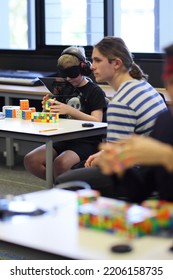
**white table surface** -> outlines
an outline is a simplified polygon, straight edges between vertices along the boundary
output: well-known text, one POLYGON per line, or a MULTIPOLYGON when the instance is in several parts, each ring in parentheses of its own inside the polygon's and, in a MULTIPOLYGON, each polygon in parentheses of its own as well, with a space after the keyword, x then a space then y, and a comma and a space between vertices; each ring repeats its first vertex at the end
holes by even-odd
MULTIPOLYGON (((86 123, 86 121, 75 120, 69 119, 61 119, 61 117, 57 123, 42 123, 32 122, 29 120, 24 120, 16 118, 6 118, 0 120, 0 131, 4 131, 8 132, 19 133, 43 136, 48 136, 70 134, 76 132, 81 132, 80 137, 83 137, 83 133, 88 134, 84 132, 91 132, 94 136, 94 134, 97 135, 97 132, 92 132, 90 131, 96 131, 98 128, 98 131, 103 128, 105 132, 106 130, 107 125, 106 123, 98 122, 89 122, 94 124, 94 126, 92 127, 82 127, 82 123, 86 123), (40 133, 39 131, 41 130, 45 130, 47 129, 57 129, 57 131, 44 132, 40 133)), ((98 134, 102 134, 103 132, 102 130, 102 132, 98 134)))
POLYGON ((74 259, 103 259, 107 260, 116 259, 121 260, 125 259, 132 260, 173 260, 173 253, 169 252, 169 248, 172 244, 172 239, 168 238, 147 236, 133 240, 132 244, 133 248, 132 252, 122 254, 114 253, 110 251, 111 246, 122 242, 123 238, 118 237, 114 234, 107 233, 91 229, 81 228, 78 225, 78 219, 76 197, 76 193, 55 188, 54 189, 41 191, 16 197, 15 199, 23 199, 33 203, 36 206, 48 211, 48 214, 35 217, 28 217, 22 220, 18 217, 12 221, 0 222, 0 239, 3 241, 10 242, 16 244, 50 253, 51 253, 74 259))
POLYGON ((0 120, 0 136, 6 138, 7 163, 7 166, 13 166, 14 162, 13 139, 18 139, 27 141, 37 141, 46 144, 46 179, 48 187, 52 187, 53 183, 52 172, 52 160, 53 156, 52 147, 52 143, 56 141, 58 142, 61 141, 75 139, 83 137, 93 136, 102 134, 106 134, 107 123, 97 122, 91 122, 95 125, 92 127, 82 127, 82 125, 85 121, 66 119, 61 119, 61 117, 57 123, 42 123, 32 122, 29 120, 25 120, 14 118, 6 118, 0 120), (54 131, 50 131, 40 132, 40 130, 47 130, 50 129, 57 129, 54 131))

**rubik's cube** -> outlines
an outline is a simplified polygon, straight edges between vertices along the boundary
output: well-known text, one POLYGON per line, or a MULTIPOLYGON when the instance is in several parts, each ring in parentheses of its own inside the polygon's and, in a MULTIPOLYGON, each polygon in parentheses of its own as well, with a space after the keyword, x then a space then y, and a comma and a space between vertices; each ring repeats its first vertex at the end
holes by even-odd
POLYGON ((31 110, 22 110, 21 113, 21 118, 25 120, 30 120, 31 118, 31 110))
POLYGON ((54 105, 55 104, 55 100, 53 99, 48 99, 45 103, 45 109, 46 111, 50 111, 50 106, 54 105))
POLYGON ((16 108, 16 118, 21 118, 21 113, 20 106, 17 110, 16 108))
POLYGON ((5 117, 8 118, 16 118, 16 109, 12 108, 6 108, 5 111, 5 117))
POLYGON ((153 200, 149 199, 151 200, 147 200, 142 203, 142 207, 147 208, 151 210, 153 214, 142 222, 135 225, 135 229, 138 231, 138 235, 142 236, 148 234, 157 233, 161 231, 163 229, 170 229, 171 232, 173 229, 173 203, 161 200, 153 200))
POLYGON ((40 112, 39 112, 32 112, 31 115, 31 121, 34 122, 38 122, 51 123, 55 123, 59 121, 59 114, 57 113, 40 112))
POLYGON ((90 203, 97 200, 100 195, 100 192, 96 190, 88 189, 81 189, 83 190, 78 190, 77 193, 77 197, 78 205, 87 204, 85 203, 90 203))
POLYGON ((34 107, 29 107, 29 110, 32 112, 36 112, 36 108, 34 107))
POLYGON ((20 100, 20 109, 23 110, 29 110, 29 100, 20 100))
POLYGON ((6 118, 15 118, 20 117, 20 107, 18 106, 3 106, 2 110, 6 118))
POLYGON ((94 229, 106 231, 114 233, 119 231, 120 235, 124 233, 130 238, 141 237, 147 235, 158 234, 165 231, 172 232, 173 228, 173 203, 164 201, 156 200, 148 200, 144 201, 141 205, 134 204, 119 200, 96 196, 94 197, 92 193, 89 195, 88 191, 86 194, 84 192, 77 195, 78 201, 78 219, 80 227, 89 227, 94 229))
POLYGON ((25 120, 31 120, 31 114, 32 112, 36 112, 36 111, 35 107, 32 107, 27 110, 23 110, 19 111, 21 112, 21 118, 25 120))
POLYGON ((79 225, 82 227, 92 228, 94 229, 106 231, 112 233, 118 230, 126 233, 127 229, 126 216, 126 212, 128 208, 128 204, 123 201, 121 201, 110 199, 99 197, 96 200, 91 202, 78 205, 78 217, 79 225))
POLYGON ((30 120, 31 118, 31 113, 36 111, 35 107, 29 107, 29 100, 20 100, 20 117, 25 120, 30 120))

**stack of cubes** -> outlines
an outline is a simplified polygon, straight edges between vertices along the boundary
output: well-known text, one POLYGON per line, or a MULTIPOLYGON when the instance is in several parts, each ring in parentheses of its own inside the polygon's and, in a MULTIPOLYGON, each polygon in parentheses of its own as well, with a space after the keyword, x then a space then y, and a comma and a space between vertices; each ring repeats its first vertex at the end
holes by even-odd
POLYGON ((3 106, 3 112, 6 118, 20 118, 26 120, 31 120, 31 113, 36 111, 35 107, 29 107, 29 100, 20 100, 20 106, 3 106))
POLYGON ((102 197, 100 197, 97 191, 90 190, 90 195, 88 191, 80 191, 80 193, 77 192, 78 214, 78 219, 80 227, 86 227, 94 229, 113 233, 118 232, 125 233, 131 238, 154 234, 159 234, 164 231, 171 232, 173 229, 173 203, 164 201, 156 200, 148 200, 144 202, 140 205, 127 203, 127 202, 119 200, 102 197))
MULTIPOLYGON (((59 121, 59 115, 58 113, 44 112, 36 112, 31 114, 31 121, 34 122, 52 123, 55 123, 59 121)), ((54 104, 55 104, 55 100, 53 99, 48 99, 45 103, 45 109, 46 111, 50 111, 50 106, 54 104)))
POLYGON ((36 111, 34 107, 31 107, 30 109, 29 104, 29 100, 20 100, 20 106, 21 114, 21 118, 25 120, 31 120, 31 113, 36 111))
MULTIPOLYGON (((25 100, 20 100, 20 106, 3 106, 3 112, 6 118, 20 118, 24 120, 30 120, 33 122, 54 123, 55 123, 59 121, 59 115, 58 113, 44 112, 36 112, 36 111, 35 107, 29 107, 29 100, 27 99, 25 100)), ((50 106, 56 101, 52 99, 49 99, 46 103, 46 110, 50 111, 50 106)))

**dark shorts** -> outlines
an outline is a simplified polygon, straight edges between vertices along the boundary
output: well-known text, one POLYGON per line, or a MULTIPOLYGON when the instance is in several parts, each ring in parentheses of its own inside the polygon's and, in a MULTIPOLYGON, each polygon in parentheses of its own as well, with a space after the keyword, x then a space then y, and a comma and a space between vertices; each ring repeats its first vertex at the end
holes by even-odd
POLYGON ((88 143, 76 141, 66 141, 62 142, 57 142, 53 143, 53 147, 56 151, 59 156, 63 151, 70 150, 76 153, 79 157, 81 161, 86 160, 90 155, 95 153, 98 151, 97 146, 98 148, 98 144, 88 143))

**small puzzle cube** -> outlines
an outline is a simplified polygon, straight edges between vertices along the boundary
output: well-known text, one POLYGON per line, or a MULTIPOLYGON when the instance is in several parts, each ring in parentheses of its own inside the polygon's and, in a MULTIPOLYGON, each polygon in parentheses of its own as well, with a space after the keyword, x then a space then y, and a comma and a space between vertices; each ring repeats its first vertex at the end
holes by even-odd
POLYGON ((30 120, 31 118, 31 112, 32 114, 31 110, 22 110, 22 119, 25 120, 30 120))
POLYGON ((20 100, 20 109, 23 110, 29 110, 29 100, 20 100))
POLYGON ((54 105, 55 104, 55 100, 53 99, 48 99, 45 103, 45 109, 46 111, 50 111, 50 106, 54 105))

